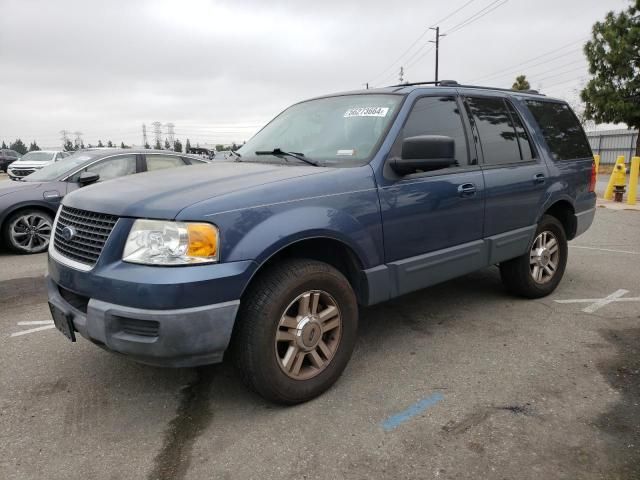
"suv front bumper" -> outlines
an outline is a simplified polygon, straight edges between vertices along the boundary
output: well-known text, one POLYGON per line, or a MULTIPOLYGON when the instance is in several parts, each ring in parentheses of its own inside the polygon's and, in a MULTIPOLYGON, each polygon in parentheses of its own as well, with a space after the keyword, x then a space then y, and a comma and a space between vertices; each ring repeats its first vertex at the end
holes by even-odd
POLYGON ((47 277, 47 284, 49 301, 70 316, 74 329, 87 339, 107 350, 126 355, 139 362, 153 365, 171 367, 189 367, 220 362, 229 343, 239 304, 239 300, 183 309, 165 310, 142 309, 114 304, 95 299, 89 299, 86 308, 75 306, 64 298, 59 287, 51 277, 47 277))

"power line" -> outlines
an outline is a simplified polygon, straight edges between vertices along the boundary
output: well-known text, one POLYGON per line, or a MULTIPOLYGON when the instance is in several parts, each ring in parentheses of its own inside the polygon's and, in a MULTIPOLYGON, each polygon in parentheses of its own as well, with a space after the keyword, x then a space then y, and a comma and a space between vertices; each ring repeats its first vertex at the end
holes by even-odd
POLYGON ((468 25, 480 19, 489 13, 506 4, 510 0, 496 0, 485 6, 485 7, 466 19, 456 25, 446 32, 449 35, 458 31, 468 25))
POLYGON ((449 18, 465 8, 476 0, 469 0, 458 8, 444 17, 435 22, 422 32, 410 46, 392 63, 378 74, 372 77, 369 83, 371 83, 385 74, 398 65, 404 58, 424 37, 428 33, 431 28, 449 18))
MULTIPOLYGON (((511 66, 480 77, 476 77, 475 79, 471 80, 471 82, 475 82, 487 79, 492 78, 505 72, 511 71, 516 68, 523 66, 529 63, 552 54, 564 49, 569 46, 574 45, 583 41, 589 37, 587 35, 586 37, 582 37, 578 40, 574 41, 540 55, 536 56, 525 61, 511 66)), ((568 53, 566 54, 573 53, 573 51, 568 53)), ((532 68, 530 66, 526 68, 532 68)))

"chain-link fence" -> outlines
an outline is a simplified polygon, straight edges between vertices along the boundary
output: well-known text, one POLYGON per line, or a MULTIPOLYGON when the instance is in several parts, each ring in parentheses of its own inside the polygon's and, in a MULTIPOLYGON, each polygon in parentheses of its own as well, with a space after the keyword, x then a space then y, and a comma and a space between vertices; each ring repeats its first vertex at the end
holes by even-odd
POLYGON ((600 164, 615 164, 616 158, 622 154, 625 158, 628 164, 631 158, 635 153, 636 142, 638 137, 638 131, 625 129, 587 132, 587 136, 594 154, 599 154, 601 157, 600 164))

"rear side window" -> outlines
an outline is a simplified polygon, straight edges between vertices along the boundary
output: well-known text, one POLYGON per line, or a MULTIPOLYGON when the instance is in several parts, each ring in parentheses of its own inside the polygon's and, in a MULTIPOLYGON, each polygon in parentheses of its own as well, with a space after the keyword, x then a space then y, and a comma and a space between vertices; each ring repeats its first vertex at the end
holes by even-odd
POLYGON ((536 100, 529 100, 525 102, 538 124, 555 160, 569 160, 592 157, 592 153, 585 134, 575 115, 566 104, 536 100))
POLYGON ((147 169, 149 171, 159 170, 163 169, 176 167, 185 165, 185 163, 181 157, 177 156, 169 155, 154 154, 152 155, 146 155, 147 169))
POLYGON ((516 163, 524 159, 521 155, 518 139, 514 125, 506 104, 502 98, 478 97, 468 97, 467 100, 472 118, 477 130, 482 148, 484 164, 489 165, 500 165, 516 163))
POLYGON ((416 101, 402 132, 401 139, 415 136, 426 135, 441 135, 451 137, 455 143, 455 157, 459 165, 468 165, 468 154, 467 143, 461 116, 456 99, 452 97, 423 97, 416 101))

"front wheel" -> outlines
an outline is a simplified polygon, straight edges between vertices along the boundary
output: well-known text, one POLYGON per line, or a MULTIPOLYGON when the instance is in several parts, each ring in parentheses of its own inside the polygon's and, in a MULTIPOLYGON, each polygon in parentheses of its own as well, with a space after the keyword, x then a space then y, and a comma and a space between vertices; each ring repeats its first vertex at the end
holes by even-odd
POLYGON ((511 293, 528 298, 538 298, 548 295, 553 292, 561 280, 565 270, 568 253, 566 234, 562 225, 554 216, 544 215, 539 224, 532 243, 528 251, 524 255, 500 264, 501 277, 504 285, 511 293))
POLYGON ((29 209, 19 211, 10 216, 5 222, 3 229, 3 234, 5 242, 14 252, 24 254, 31 254, 40 253, 46 251, 48 247, 52 233, 52 226, 53 220, 50 214, 40 210, 29 209))
POLYGON ((234 338, 233 349, 235 362, 246 384, 264 397, 277 403, 294 404, 310 400, 327 390, 339 377, 349 361, 357 336, 358 309, 355 295, 347 279, 338 270, 325 263, 311 260, 293 259, 272 267, 257 278, 243 299, 234 338))

